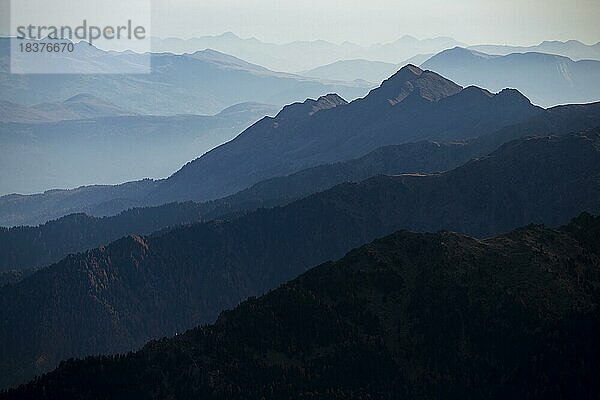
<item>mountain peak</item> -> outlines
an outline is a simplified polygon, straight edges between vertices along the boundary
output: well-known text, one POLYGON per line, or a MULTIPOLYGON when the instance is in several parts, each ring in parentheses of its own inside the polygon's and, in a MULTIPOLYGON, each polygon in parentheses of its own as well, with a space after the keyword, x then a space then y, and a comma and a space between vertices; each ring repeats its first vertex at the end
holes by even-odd
POLYGON ((402 68, 394 75, 382 83, 380 87, 372 91, 368 97, 374 98, 379 101, 383 98, 392 106, 400 103, 411 97, 417 97, 432 102, 436 102, 443 98, 456 94, 461 91, 462 87, 432 71, 424 70, 412 64, 408 64, 402 68))
POLYGON ((497 99, 501 99, 506 102, 515 103, 524 103, 528 104, 532 102, 523 94, 519 90, 511 88, 505 88, 499 92, 496 96, 497 99))
POLYGON ((408 64, 403 67, 391 77, 387 80, 396 80, 400 79, 404 81, 416 77, 420 76, 424 71, 419 67, 412 64, 408 64))

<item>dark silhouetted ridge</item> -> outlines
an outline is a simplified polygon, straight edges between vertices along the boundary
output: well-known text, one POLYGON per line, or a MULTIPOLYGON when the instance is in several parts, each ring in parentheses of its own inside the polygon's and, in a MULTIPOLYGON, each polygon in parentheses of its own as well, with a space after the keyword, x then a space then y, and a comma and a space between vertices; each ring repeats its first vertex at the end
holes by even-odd
POLYGON ((585 214, 558 231, 534 224, 492 239, 478 240, 452 232, 426 233, 397 232, 348 253, 343 259, 318 266, 261 298, 248 300, 231 311, 223 312, 214 325, 199 327, 173 338, 150 342, 139 351, 125 355, 94 357, 63 362, 56 370, 1 396, 1 400, 28 399, 44 400, 157 398, 246 399, 283 398, 347 400, 351 399, 435 398, 454 399, 561 398, 592 398, 600 389, 597 372, 600 367, 600 343, 596 337, 600 326, 600 280, 597 235, 600 230, 600 218, 585 214))

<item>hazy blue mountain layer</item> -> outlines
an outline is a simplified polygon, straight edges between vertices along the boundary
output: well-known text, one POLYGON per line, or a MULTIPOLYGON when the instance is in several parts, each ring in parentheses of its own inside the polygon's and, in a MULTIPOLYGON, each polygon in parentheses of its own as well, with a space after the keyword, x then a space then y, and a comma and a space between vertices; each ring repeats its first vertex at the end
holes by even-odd
POLYGON ((559 104, 596 102, 600 100, 600 61, 592 60, 583 60, 575 62, 568 58, 562 56, 537 53, 511 54, 503 56, 493 56, 472 50, 460 48, 456 48, 441 52, 422 64, 422 68, 430 69, 437 72, 462 85, 476 85, 495 91, 508 87, 517 89, 530 99, 533 103, 546 107, 559 104))
POLYGON ((280 108, 254 103, 245 103, 229 108, 214 116, 198 116, 186 115, 162 117, 158 116, 107 116, 69 121, 33 123, 0 123, 0 169, 11 172, 0 177, 0 194, 37 193, 54 188, 71 188, 94 184, 115 184, 149 177, 157 179, 167 177, 187 162, 230 140, 253 123, 267 115, 275 115, 280 108))

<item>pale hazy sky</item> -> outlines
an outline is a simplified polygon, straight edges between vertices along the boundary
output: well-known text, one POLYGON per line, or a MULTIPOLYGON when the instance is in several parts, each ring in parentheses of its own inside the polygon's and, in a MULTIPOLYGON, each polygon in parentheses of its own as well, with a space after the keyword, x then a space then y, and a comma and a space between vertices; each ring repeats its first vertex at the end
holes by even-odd
MULTIPOLYGON (((186 0, 149 0, 152 4, 153 19, 152 34, 156 36, 189 37, 220 34, 231 31, 243 37, 253 37, 272 42, 323 39, 336 42, 347 40, 363 44, 392 41, 406 34, 421 38, 440 36, 449 36, 469 44, 488 43, 535 44, 543 40, 559 40, 576 39, 591 44, 600 41, 600 0, 432 0, 418 1, 366 0, 186 0)), ((8 0, 0 0, 0 11, 3 35, 8 32, 8 0)))

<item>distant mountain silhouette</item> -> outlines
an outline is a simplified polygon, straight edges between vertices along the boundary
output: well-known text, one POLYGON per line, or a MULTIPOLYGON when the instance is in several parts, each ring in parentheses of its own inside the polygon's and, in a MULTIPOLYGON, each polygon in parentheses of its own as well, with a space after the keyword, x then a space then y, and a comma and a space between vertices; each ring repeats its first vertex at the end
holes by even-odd
POLYGON ((282 207, 258 210, 245 216, 182 227, 146 237, 130 236, 88 252, 70 256, 0 291, 0 350, 2 386, 15 384, 54 367, 59 360, 73 356, 123 351, 135 348, 151 338, 174 334, 195 325, 212 321, 222 309, 233 306, 246 297, 260 294, 297 275, 313 265, 339 257, 352 248, 400 229, 427 231, 446 229, 486 237, 532 222, 558 226, 581 211, 600 212, 600 132, 591 132, 579 135, 522 139, 508 143, 490 155, 470 162, 455 170, 441 174, 421 175, 378 176, 358 184, 344 184, 282 207))
POLYGON ((82 93, 74 96, 62 102, 40 104, 33 106, 27 106, 6 102, 1 102, 2 106, 0 110, 0 123, 5 123, 9 122, 22 123, 55 122, 55 121, 85 119, 89 118, 115 116, 132 115, 132 113, 94 96, 82 93))
POLYGON ((384 145, 399 144, 427 139, 442 140, 456 140, 473 138, 525 120, 541 111, 515 90, 505 90, 496 95, 474 87, 464 89, 435 73, 410 65, 403 68, 364 98, 345 105, 337 98, 338 106, 312 114, 305 113, 306 103, 286 107, 274 118, 264 118, 230 142, 213 150, 195 161, 191 162, 165 181, 150 198, 156 204, 174 200, 207 200, 226 196, 267 178, 289 174, 311 166, 358 157, 384 145))
POLYGON ((507 55, 513 53, 519 53, 536 52, 559 55, 567 57, 573 60, 600 60, 600 42, 592 45, 588 45, 576 40, 570 40, 568 41, 545 41, 535 46, 481 45, 470 46, 469 48, 475 50, 490 54, 499 55, 507 55))
POLYGON ((240 132, 267 115, 276 115, 278 107, 253 103, 233 106, 214 116, 106 116, 99 115, 112 110, 89 97, 78 96, 57 105, 42 105, 35 108, 47 110, 47 115, 67 117, 68 113, 91 117, 83 120, 28 124, 0 123, 0 169, 10 169, 11 173, 4 176, 0 183, 0 194, 15 193, 34 193, 53 188, 68 188, 95 183, 119 183, 148 177, 162 178, 171 174, 187 162, 232 139, 240 132))
POLYGON ((0 207, 3 226, 37 225, 69 214, 85 212, 95 215, 103 215, 100 211, 93 213, 98 207, 106 207, 110 205, 125 210, 134 206, 157 187, 158 182, 150 179, 129 182, 118 185, 93 185, 67 190, 56 189, 37 194, 29 195, 10 194, 0 197, 0 207))
POLYGON ((387 63, 378 61, 358 60, 342 60, 303 72, 302 75, 325 80, 353 81, 359 79, 379 84, 385 79, 395 73, 399 68, 398 64, 387 63))
MULTIPOLYGON (((246 301, 233 310, 222 314, 214 325, 199 327, 173 338, 150 342, 139 351, 125 355, 92 357, 64 362, 54 371, 0 397, 4 399, 153 399, 158 398, 257 399, 266 397, 327 399, 408 398, 498 399, 513 398, 590 398, 599 388, 596 374, 600 349, 596 335, 600 325, 598 281, 600 219, 584 214, 558 231, 532 225, 502 236, 481 241, 450 232, 419 234, 400 231, 349 253, 341 260, 320 265, 263 297, 246 301)), ((136 259, 152 257, 152 245, 139 238, 130 238, 128 246, 138 248, 136 259)), ((122 243, 121 257, 126 256, 127 243, 122 243)))
POLYGON ((28 105, 57 102, 83 92, 91 94, 124 109, 135 113, 157 115, 193 114, 208 115, 214 114, 229 106, 246 102, 256 102, 280 106, 309 97, 316 97, 329 92, 336 92, 350 99, 364 96, 371 86, 363 83, 349 83, 324 84, 317 80, 290 74, 278 73, 229 55, 212 50, 198 51, 192 54, 178 55, 167 53, 154 54, 150 56, 152 69, 150 74, 78 74, 89 63, 91 69, 109 72, 124 63, 128 70, 145 67, 148 62, 148 55, 131 53, 111 53, 109 58, 106 52, 86 44, 77 45, 77 63, 73 63, 73 73, 53 74, 30 74, 18 75, 9 73, 10 38, 0 37, 0 89, 2 100, 14 103, 28 105))
POLYGON ((348 82, 355 81, 364 81, 371 82, 378 85, 401 68, 408 64, 419 65, 431 58, 432 54, 419 54, 408 59, 398 64, 359 59, 349 60, 341 60, 300 73, 305 76, 317 78, 326 81, 344 81, 348 82))
POLYGON ((559 104, 574 103, 586 103, 600 100, 600 61, 594 61, 588 60, 575 62, 568 58, 560 56, 538 53, 511 54, 504 56, 493 56, 472 50, 460 48, 455 48, 441 52, 422 64, 422 68, 431 69, 463 85, 477 85, 493 91, 508 87, 517 88, 534 103, 545 107, 559 104))
POLYGON ((296 73, 316 68, 320 66, 343 60, 358 59, 365 59, 397 64, 416 55, 436 53, 442 50, 463 45, 452 38, 442 37, 420 40, 410 36, 404 36, 395 41, 369 46, 362 46, 348 42, 336 44, 322 40, 308 41, 299 41, 281 44, 267 43, 254 38, 243 39, 230 32, 221 35, 186 39, 172 38, 152 38, 152 47, 154 52, 191 53, 205 49, 212 49, 235 56, 253 63, 264 66, 272 70, 296 73))

